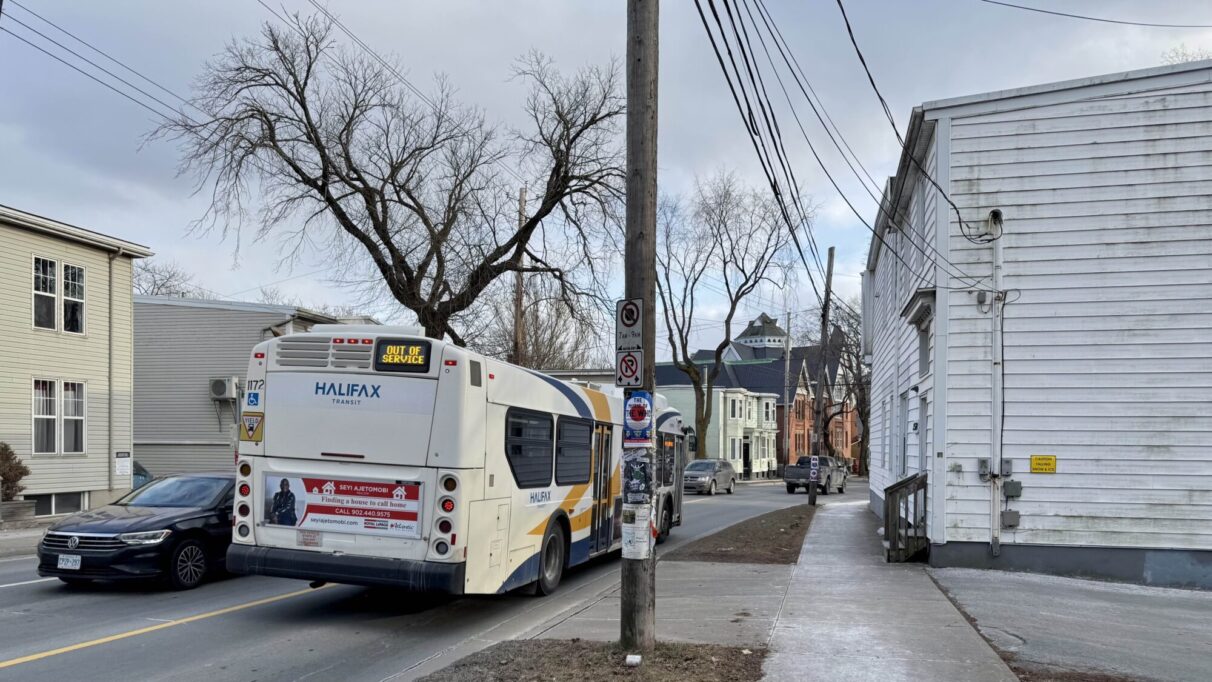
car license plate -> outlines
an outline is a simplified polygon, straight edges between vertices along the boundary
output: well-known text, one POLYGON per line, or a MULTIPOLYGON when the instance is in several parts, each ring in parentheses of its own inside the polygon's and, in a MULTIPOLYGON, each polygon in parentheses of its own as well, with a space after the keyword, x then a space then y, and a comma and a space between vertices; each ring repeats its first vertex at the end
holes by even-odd
POLYGON ((81 567, 81 556, 77 555, 58 555, 57 562, 57 568, 67 570, 79 570, 81 567))
POLYGON ((297 545, 305 547, 320 547, 322 543, 322 533, 319 531, 305 530, 297 530, 297 545))

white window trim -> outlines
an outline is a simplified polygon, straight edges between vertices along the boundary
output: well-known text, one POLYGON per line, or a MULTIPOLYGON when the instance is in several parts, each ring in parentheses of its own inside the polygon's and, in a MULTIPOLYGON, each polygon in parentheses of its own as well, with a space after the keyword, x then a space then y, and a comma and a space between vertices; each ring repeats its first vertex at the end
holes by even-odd
POLYGON ((83 336, 87 333, 87 321, 88 307, 86 303, 86 298, 88 294, 87 275, 87 268, 84 266, 71 264, 63 262, 60 269, 63 276, 59 278, 62 282, 60 286, 59 307, 59 316, 62 320, 61 328, 64 333, 83 336), (84 288, 84 298, 71 298, 66 295, 65 279, 66 271, 69 266, 81 270, 81 284, 84 288), (81 331, 73 332, 66 329, 66 315, 63 309, 67 301, 78 301, 81 306, 81 331))
POLYGON ((32 254, 30 264, 30 270, 31 316, 30 320, 32 329, 48 332, 57 332, 59 328, 59 297, 60 279, 59 275, 60 263, 58 259, 32 254), (52 292, 37 292, 34 266, 37 260, 45 260, 53 264, 52 273, 54 284, 52 292), (38 296, 50 296, 53 300, 54 323, 51 328, 36 325, 36 302, 38 296))
POLYGON ((58 417, 60 429, 59 438, 60 454, 69 455, 80 455, 87 454, 88 420, 88 407, 87 398, 88 390, 86 381, 68 380, 61 380, 59 384, 59 396, 60 408, 58 417), (77 384, 81 387, 81 399, 82 415, 78 417, 67 417, 65 408, 66 392, 63 387, 68 383, 77 384), (65 427, 68 419, 81 421, 81 451, 70 451, 66 450, 65 427))
POLYGON ((36 455, 59 455, 59 414, 60 410, 58 388, 58 380, 44 377, 33 377, 30 382, 31 396, 31 454, 36 455), (37 451, 37 429, 38 421, 48 419, 47 415, 40 415, 38 410, 37 382, 50 382, 53 392, 52 405, 55 412, 50 418, 54 425, 53 433, 55 438, 54 449, 47 451, 37 451))

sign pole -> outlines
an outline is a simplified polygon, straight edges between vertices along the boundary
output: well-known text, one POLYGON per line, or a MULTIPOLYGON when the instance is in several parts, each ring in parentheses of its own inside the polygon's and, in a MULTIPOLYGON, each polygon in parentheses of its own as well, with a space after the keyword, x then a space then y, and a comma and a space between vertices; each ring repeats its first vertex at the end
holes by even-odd
MULTIPOLYGON (((655 382, 655 249, 657 168, 658 0, 627 0, 626 92, 626 218, 625 295, 630 300, 640 299, 640 326, 642 338, 638 385, 625 391, 626 404, 633 405, 633 398, 651 397, 655 382)), ((650 436, 645 445, 624 449, 624 548, 621 572, 620 644, 625 650, 649 652, 655 648, 655 562, 651 529, 653 521, 653 480, 654 444, 650 436), (628 534, 632 536, 633 543, 625 542, 628 534)))

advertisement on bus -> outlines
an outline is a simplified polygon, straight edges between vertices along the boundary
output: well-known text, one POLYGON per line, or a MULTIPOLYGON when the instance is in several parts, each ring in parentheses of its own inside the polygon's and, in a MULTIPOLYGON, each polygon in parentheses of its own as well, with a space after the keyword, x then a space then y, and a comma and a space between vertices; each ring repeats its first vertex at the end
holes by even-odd
POLYGON ((414 539, 421 537, 419 520, 421 489, 418 483, 317 478, 302 476, 265 475, 266 493, 263 520, 267 525, 292 527, 307 530, 386 536, 414 539))

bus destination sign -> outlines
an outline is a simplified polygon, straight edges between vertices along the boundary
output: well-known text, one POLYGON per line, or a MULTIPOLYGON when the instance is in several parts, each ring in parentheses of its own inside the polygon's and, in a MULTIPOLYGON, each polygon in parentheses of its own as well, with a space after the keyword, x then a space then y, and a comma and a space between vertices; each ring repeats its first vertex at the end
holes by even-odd
POLYGON ((427 373, 429 369, 431 345, 429 341, 422 341, 403 339, 380 338, 376 344, 375 357, 375 371, 427 373))

